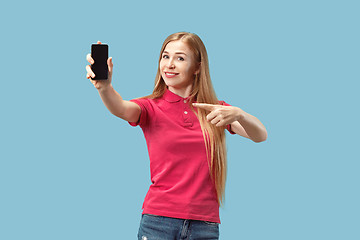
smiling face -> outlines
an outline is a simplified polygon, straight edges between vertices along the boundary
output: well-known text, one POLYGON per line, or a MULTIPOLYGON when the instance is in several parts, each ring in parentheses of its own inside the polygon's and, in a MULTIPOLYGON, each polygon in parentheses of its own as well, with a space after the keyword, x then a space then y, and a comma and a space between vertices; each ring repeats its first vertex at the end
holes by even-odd
POLYGON ((186 43, 180 40, 172 41, 167 44, 162 54, 159 66, 161 75, 167 86, 169 90, 182 97, 186 97, 190 94, 195 74, 199 73, 199 63, 196 61, 193 53, 186 43))

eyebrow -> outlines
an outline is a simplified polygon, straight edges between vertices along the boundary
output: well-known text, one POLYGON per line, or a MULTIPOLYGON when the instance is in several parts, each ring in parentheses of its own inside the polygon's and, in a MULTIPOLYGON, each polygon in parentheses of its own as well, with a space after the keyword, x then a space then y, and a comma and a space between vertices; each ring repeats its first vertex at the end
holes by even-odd
MULTIPOLYGON (((175 54, 182 54, 186 56, 188 56, 183 52, 175 52, 175 54)), ((162 52, 165 53, 169 54, 170 53, 166 51, 162 52)))

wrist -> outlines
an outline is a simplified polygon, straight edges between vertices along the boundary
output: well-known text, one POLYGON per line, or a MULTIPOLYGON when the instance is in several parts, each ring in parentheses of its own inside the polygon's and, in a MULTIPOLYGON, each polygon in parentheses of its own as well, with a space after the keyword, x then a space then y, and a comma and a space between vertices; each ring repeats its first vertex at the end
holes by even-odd
POLYGON ((107 84, 103 86, 102 85, 99 89, 98 87, 98 90, 100 94, 103 93, 104 93, 112 89, 113 88, 111 83, 109 84, 107 84))
POLYGON ((239 108, 237 108, 237 116, 236 114, 237 118, 237 122, 238 120, 239 122, 243 120, 244 120, 245 116, 245 112, 239 108))

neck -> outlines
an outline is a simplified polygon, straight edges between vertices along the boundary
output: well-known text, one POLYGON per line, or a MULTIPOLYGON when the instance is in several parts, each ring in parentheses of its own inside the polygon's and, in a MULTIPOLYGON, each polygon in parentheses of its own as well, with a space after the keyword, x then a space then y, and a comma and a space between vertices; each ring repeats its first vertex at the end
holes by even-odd
POLYGON ((192 86, 190 85, 184 88, 176 88, 169 86, 168 88, 169 90, 177 95, 183 97, 181 98, 185 98, 189 97, 192 90, 192 86))

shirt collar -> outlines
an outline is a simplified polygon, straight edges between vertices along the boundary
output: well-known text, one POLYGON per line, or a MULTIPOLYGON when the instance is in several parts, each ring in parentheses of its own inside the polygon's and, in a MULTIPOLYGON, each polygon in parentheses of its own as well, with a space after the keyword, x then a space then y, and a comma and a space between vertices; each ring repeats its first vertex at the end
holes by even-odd
POLYGON ((163 98, 167 101, 171 103, 178 102, 181 100, 184 100, 184 98, 180 97, 182 96, 177 95, 169 90, 167 89, 166 88, 164 95, 163 93, 163 98))

